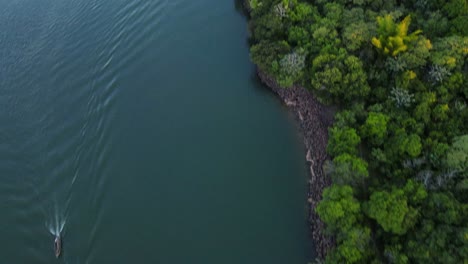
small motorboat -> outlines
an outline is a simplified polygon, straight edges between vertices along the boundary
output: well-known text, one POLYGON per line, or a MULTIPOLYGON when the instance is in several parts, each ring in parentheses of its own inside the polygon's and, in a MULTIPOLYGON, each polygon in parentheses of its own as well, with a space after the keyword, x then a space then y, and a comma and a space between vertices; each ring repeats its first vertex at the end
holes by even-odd
POLYGON ((54 244, 54 249, 56 258, 58 258, 60 256, 61 252, 61 247, 62 247, 61 243, 61 239, 60 235, 58 235, 55 237, 54 244))

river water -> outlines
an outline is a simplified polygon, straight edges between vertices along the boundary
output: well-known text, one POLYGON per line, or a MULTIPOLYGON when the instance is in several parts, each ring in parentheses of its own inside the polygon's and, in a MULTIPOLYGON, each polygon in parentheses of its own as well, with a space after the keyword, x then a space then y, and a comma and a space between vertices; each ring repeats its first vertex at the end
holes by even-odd
POLYGON ((258 83, 248 53, 246 21, 234 0, 8 0, 0 1, 0 263, 184 263, 264 264, 305 263, 313 258, 313 248, 306 223, 306 199, 307 179, 301 142, 294 121, 273 95, 258 83), (56 260, 53 251, 53 238, 58 232, 63 238, 63 255, 56 260))

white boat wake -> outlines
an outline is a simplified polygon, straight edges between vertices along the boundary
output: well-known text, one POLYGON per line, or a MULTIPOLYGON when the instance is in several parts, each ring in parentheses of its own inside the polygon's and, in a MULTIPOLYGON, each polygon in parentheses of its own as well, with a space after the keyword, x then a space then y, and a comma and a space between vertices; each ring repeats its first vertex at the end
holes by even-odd
POLYGON ((66 220, 64 216, 60 213, 58 208, 57 203, 54 203, 54 208, 51 215, 52 215, 51 219, 47 220, 46 225, 47 228, 50 233, 55 236, 60 236, 60 235, 63 230, 66 223, 66 220))

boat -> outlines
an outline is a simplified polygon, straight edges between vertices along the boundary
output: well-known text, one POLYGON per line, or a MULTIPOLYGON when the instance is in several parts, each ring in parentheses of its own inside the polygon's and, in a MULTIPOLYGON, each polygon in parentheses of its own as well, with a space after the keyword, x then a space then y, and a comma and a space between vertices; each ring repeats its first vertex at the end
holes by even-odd
POLYGON ((54 249, 56 258, 60 258, 59 257, 61 253, 61 247, 62 247, 61 243, 61 239, 60 235, 58 235, 55 237, 54 244, 54 249))

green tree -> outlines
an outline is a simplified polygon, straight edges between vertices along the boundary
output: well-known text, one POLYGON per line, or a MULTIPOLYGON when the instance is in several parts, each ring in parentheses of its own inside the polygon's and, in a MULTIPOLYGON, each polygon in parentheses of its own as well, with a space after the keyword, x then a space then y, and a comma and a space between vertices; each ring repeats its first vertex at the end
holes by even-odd
POLYGON ((301 2, 294 5, 292 9, 291 9, 289 13, 289 17, 292 22, 304 24, 308 24, 314 22, 319 15, 317 9, 309 4, 301 2))
POLYGON ((339 243, 336 249, 329 254, 326 259, 326 263, 365 263, 372 254, 372 246, 370 245, 371 239, 371 232, 370 228, 357 225, 355 225, 345 233, 338 235, 337 239, 339 243))
POLYGON ((343 16, 344 8, 344 6, 337 3, 329 2, 324 5, 324 10, 325 18, 335 27, 339 26, 341 24, 341 20, 343 16))
POLYGON ((404 264, 409 263, 409 259, 407 255, 403 251, 403 246, 400 244, 393 244, 391 245, 386 245, 384 251, 384 255, 388 263, 395 263, 404 264))
MULTIPOLYGON (((347 102, 354 102, 366 98, 370 92, 370 88, 367 82, 367 76, 363 68, 363 65, 360 59, 354 56, 348 56, 346 50, 340 49, 337 54, 331 54, 327 53, 321 54, 314 58, 312 65, 312 73, 313 73, 311 81, 312 87, 324 95, 330 96, 332 100, 341 100, 347 102)), ((327 35, 326 31, 324 34, 327 35)))
POLYGON ((434 51, 431 55, 431 60, 434 65, 442 66, 450 70, 457 69, 461 70, 467 60, 468 56, 468 36, 458 36, 454 35, 436 40, 433 44, 434 51))
POLYGON ((431 112, 432 106, 436 101, 436 94, 433 92, 425 92, 419 94, 418 103, 413 113, 414 113, 414 117, 419 121, 423 123, 428 124, 431 120, 431 112))
POLYGON ((418 69, 423 66, 427 65, 427 60, 430 55, 430 51, 433 47, 431 41, 427 39, 423 36, 418 36, 412 41, 407 44, 407 52, 400 54, 399 60, 406 65, 408 69, 418 69))
POLYGON ((306 49, 310 48, 311 36, 309 32, 306 28, 299 26, 293 26, 289 28, 288 35, 288 42, 292 44, 293 45, 299 46, 305 49, 306 49))
POLYGON ((370 112, 367 118, 365 124, 361 128, 362 133, 361 134, 371 139, 372 142, 377 145, 381 145, 386 136, 387 132, 387 124, 390 119, 387 115, 380 113, 370 112))
POLYGON ((460 16, 464 16, 468 15, 468 2, 465 0, 448 0, 444 6, 443 8, 449 16, 454 18, 460 16))
POLYGON ((363 46, 361 45, 363 45, 368 42, 368 40, 371 36, 370 26, 366 23, 362 21, 354 23, 345 26, 342 37, 343 38, 343 42, 346 46, 349 51, 353 51, 357 50, 363 46))
POLYGON ((443 263, 461 263, 468 258, 468 229, 466 226, 468 208, 468 204, 462 204, 449 192, 434 192, 429 194, 428 199, 424 202, 423 219, 420 225, 417 226, 415 231, 408 237, 407 246, 407 253, 414 262, 443 263))
POLYGON ((337 113, 336 113, 335 117, 334 126, 341 128, 348 127, 352 127, 356 124, 357 120, 356 119, 356 115, 354 111, 350 110, 345 110, 337 113))
POLYGON ((434 38, 443 36, 448 33, 449 27, 449 23, 448 18, 444 15, 438 10, 430 13, 428 19, 423 23, 421 25, 424 32, 430 39, 434 39, 434 38))
POLYGON ((357 133, 355 129, 347 127, 343 128, 333 127, 329 129, 329 140, 327 148, 327 152, 332 156, 337 156, 344 153, 353 154, 357 154, 356 147, 360 142, 360 138, 357 133))
POLYGON ((321 24, 317 24, 317 26, 313 28, 312 39, 313 39, 313 43, 316 48, 314 49, 319 50, 324 48, 335 47, 336 47, 340 45, 340 40, 338 37, 338 31, 331 25, 327 23, 323 23, 323 25, 321 24))
POLYGON ((256 21, 256 25, 253 31, 253 37, 258 40, 261 41, 275 42, 275 39, 280 40, 284 40, 285 31, 284 33, 285 26, 282 22, 282 18, 272 13, 269 13, 260 17, 256 21))
POLYGON ((435 120, 441 121, 449 119, 448 118, 448 114, 449 108, 448 104, 440 104, 436 105, 432 112, 432 116, 433 116, 435 120))
POLYGON ((251 54, 251 58, 254 63, 257 64, 259 68, 269 74, 274 76, 278 75, 280 70, 279 65, 280 56, 289 53, 291 49, 289 45, 286 41, 271 42, 267 41, 262 41, 252 46, 250 50, 251 54))
POLYGON ((367 162, 359 158, 346 153, 338 156, 334 158, 332 164, 328 163, 328 169, 332 176, 332 180, 335 184, 356 186, 361 185, 364 181, 369 175, 367 170, 368 166, 367 162))
POLYGON ((468 169, 468 134, 459 137, 454 140, 450 148, 447 153, 446 162, 449 167, 449 168, 462 172, 466 172, 468 169))
MULTIPOLYGON (((399 235, 403 235, 416 224, 418 214, 418 210, 409 205, 408 194, 412 191, 414 192, 413 188, 406 186, 406 188, 401 189, 394 187, 391 192, 385 191, 376 191, 371 194, 370 199, 367 203, 366 212, 369 217, 376 220, 379 225, 387 232, 399 235)), ((427 195, 424 190, 420 186, 417 190, 421 193, 418 195, 422 198, 427 195)), ((413 184, 411 181, 407 184, 413 184)))
POLYGON ((399 148, 401 152, 402 153, 406 153, 412 157, 416 157, 420 155, 422 148, 421 140, 419 136, 415 134, 411 134, 408 136, 403 138, 401 141, 399 148))
POLYGON ((344 185, 333 185, 325 189, 324 190, 322 199, 316 208, 316 211, 327 226, 327 230, 332 232, 334 231, 347 232, 357 222, 360 217, 360 204, 353 196, 353 191, 352 187, 344 185))

